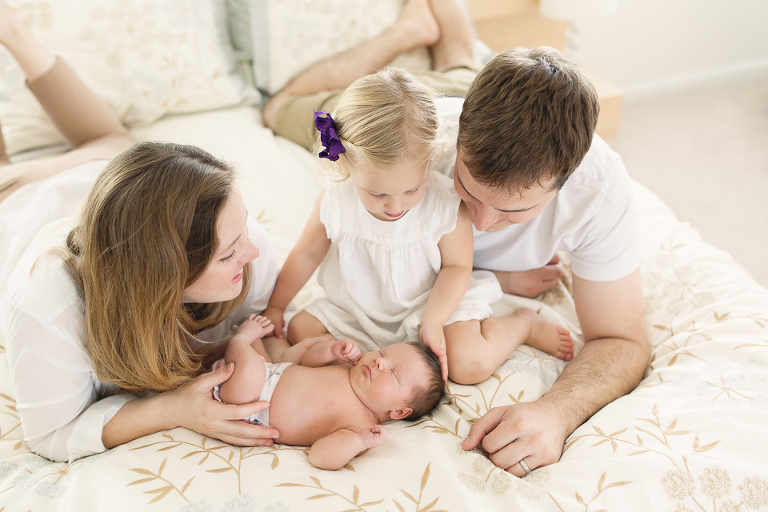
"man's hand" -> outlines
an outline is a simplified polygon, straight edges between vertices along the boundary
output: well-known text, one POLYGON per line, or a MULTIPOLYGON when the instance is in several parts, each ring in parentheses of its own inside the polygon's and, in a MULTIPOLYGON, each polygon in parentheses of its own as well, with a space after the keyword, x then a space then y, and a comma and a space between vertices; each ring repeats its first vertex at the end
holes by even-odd
POLYGON ((545 267, 526 271, 494 271, 503 291, 507 293, 523 297, 533 298, 543 292, 557 286, 564 271, 564 268, 558 255, 555 255, 545 267))
POLYGON ((560 458, 565 440, 568 434, 564 429, 564 423, 557 412, 546 405, 535 402, 493 408, 473 424, 467 437, 461 445, 464 450, 470 450, 481 444, 483 449, 489 453, 490 460, 497 466, 518 477, 522 477, 527 474, 518 461, 523 460, 530 470, 557 462, 560 458))

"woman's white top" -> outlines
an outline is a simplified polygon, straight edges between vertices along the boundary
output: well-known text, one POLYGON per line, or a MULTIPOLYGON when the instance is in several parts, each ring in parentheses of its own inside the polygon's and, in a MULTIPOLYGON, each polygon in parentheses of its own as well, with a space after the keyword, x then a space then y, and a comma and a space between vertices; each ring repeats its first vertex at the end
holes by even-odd
MULTIPOLYGON (((442 260, 438 245, 442 237, 455 229, 460 200, 454 190, 452 180, 432 170, 427 183, 427 189, 421 202, 396 221, 385 221, 375 218, 360 203, 351 180, 327 183, 320 209, 320 219, 332 244, 319 269, 318 282, 326 295, 307 306, 306 311, 316 317, 335 337, 349 337, 358 342, 365 351, 399 342, 419 340, 419 328, 423 311, 440 269, 442 260)), ((490 303, 500 300, 502 293, 496 277, 489 272, 474 274, 467 293, 446 324, 473 319, 483 320, 491 315, 490 303)))
MULTIPOLYGON (((0 219, 16 218, 16 226, 0 226, 4 239, 15 228, 18 236, 7 240, 27 239, 28 244, 11 271, 7 270, 19 249, 15 247, 0 254, 0 276, 7 277, 7 286, 0 308, 0 316, 5 337, 10 371, 25 440, 32 451, 55 461, 71 460, 106 450, 101 439, 104 426, 132 396, 115 393, 115 387, 98 379, 81 341, 84 324, 82 300, 60 257, 45 252, 51 248, 63 247, 67 234, 75 224, 75 217, 58 218, 80 202, 60 195, 70 193, 83 200, 96 176, 106 164, 102 161, 87 164, 19 190, 0 205, 0 219), (37 230, 41 223, 51 217, 59 219, 37 230), (64 201, 66 205, 54 206, 57 201, 64 201)), ((278 267, 274 251, 263 228, 249 218, 250 237, 260 250, 260 256, 253 263, 254 278, 246 302, 224 322, 199 336, 207 341, 222 339, 232 325, 241 321, 249 314, 265 309, 276 281, 278 267)))

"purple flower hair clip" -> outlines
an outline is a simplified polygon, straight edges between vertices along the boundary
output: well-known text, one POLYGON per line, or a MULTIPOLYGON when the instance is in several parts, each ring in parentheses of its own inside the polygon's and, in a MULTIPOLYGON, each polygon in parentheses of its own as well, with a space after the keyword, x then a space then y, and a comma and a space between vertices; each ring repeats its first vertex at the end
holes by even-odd
POLYGON ((321 143, 326 148, 317 155, 321 158, 326 158, 332 161, 337 161, 339 157, 338 155, 345 152, 345 150, 338 136, 336 129, 336 124, 329 113, 315 110, 314 113, 314 122, 317 129, 321 135, 320 137, 321 143))

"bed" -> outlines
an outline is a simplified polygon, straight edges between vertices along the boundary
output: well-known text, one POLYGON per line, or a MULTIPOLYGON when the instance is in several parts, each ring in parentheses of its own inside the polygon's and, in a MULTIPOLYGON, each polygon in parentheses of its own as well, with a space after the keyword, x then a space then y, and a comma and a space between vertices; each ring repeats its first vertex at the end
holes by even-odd
MULTIPOLYGON (((71 463, 53 463, 30 452, 23 440, 0 331, 0 508, 3 512, 60 510, 301 511, 499 511, 698 510, 705 511, 768 510, 768 294, 726 253, 706 243, 690 225, 680 221, 650 190, 634 183, 641 221, 641 254, 647 325, 652 350, 643 380, 634 391, 603 408, 568 437, 561 460, 519 479, 496 468, 482 451, 463 452, 459 445, 473 421, 492 407, 535 400, 551 386, 565 366, 563 362, 524 345, 488 381, 474 386, 449 385, 447 396, 431 414, 416 421, 389 423, 390 436, 382 447, 370 450, 336 473, 312 468, 303 447, 238 448, 184 429, 161 432, 71 463)), ((60 1, 20 1, 10 2, 119 114, 139 140, 165 140, 195 144, 236 165, 249 211, 264 225, 281 259, 285 257, 298 236, 323 181, 316 172, 316 159, 289 141, 277 138, 259 122, 259 92, 273 92, 300 67, 372 33, 397 15, 398 1, 349 2, 349 18, 357 20, 342 41, 305 51, 292 69, 275 63, 292 62, 291 52, 321 37, 313 32, 329 13, 313 11, 309 0, 220 2, 214 0, 60 1), (287 34, 274 32, 261 42, 266 27, 285 26, 297 31, 287 44, 287 34)), ((2 88, 0 117, 10 149, 27 158, 58 142, 54 131, 21 89, 18 69, 1 53, 2 88)), ((582 345, 567 274, 558 287, 532 300, 507 296, 493 308, 500 313, 524 305, 564 324, 575 335, 577 351, 582 345)), ((61 174, 53 184, 54 197, 28 227, 74 213, 89 184, 61 174)), ((18 219, 6 202, 0 210, 0 277, 6 274, 22 241, 4 236, 18 219)), ((413 66, 424 65, 424 54, 407 55, 413 66)), ((306 301, 306 292, 296 299, 296 308, 306 301)))

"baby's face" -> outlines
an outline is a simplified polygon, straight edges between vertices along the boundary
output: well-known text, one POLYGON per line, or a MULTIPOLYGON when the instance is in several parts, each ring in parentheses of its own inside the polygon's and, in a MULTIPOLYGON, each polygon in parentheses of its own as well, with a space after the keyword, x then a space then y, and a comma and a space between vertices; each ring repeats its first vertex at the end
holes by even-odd
POLYGON ((386 221, 395 221, 401 218, 411 209, 418 205, 425 193, 429 174, 429 162, 415 162, 402 159, 393 169, 370 172, 351 170, 350 178, 355 187, 359 199, 364 208, 372 215, 378 219, 386 221))
MULTIPOLYGON (((406 344, 395 344, 376 351, 369 352, 363 355, 357 365, 351 368, 350 381, 356 393, 366 406, 378 414, 385 415, 392 411, 398 411, 410 406, 415 389, 425 385, 429 378, 429 370, 417 348, 406 344)), ((389 419, 400 419, 394 416, 389 419)))

